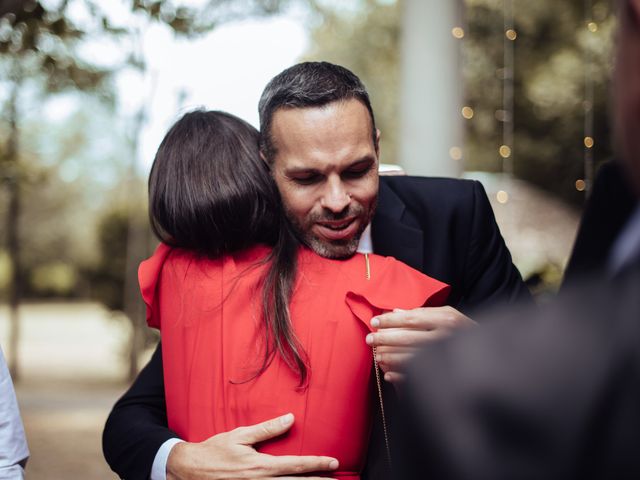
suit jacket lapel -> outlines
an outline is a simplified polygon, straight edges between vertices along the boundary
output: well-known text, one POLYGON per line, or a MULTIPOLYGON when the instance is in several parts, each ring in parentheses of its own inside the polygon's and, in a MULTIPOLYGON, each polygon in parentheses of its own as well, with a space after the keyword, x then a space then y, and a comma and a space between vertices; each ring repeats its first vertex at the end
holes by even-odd
POLYGON ((407 210, 403 201, 398 196, 386 183, 381 177, 379 191, 378 206, 372 222, 372 237, 373 247, 376 254, 393 257, 405 263, 418 270, 423 270, 423 232, 417 219, 407 210))

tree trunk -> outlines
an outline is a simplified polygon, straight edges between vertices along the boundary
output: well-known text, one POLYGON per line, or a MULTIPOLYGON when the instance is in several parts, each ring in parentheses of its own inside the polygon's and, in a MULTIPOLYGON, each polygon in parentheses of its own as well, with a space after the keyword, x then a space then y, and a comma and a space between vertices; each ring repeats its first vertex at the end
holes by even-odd
POLYGON ((137 278, 137 270, 139 263, 143 258, 145 253, 145 236, 140 224, 141 223, 136 211, 130 207, 129 212, 127 243, 124 301, 124 310, 131 323, 132 330, 130 342, 129 357, 128 380, 133 381, 138 373, 139 353, 142 349, 144 336, 142 330, 144 327, 144 307, 140 297, 137 278))
POLYGON ((128 377, 129 381, 133 381, 138 373, 139 354, 143 347, 144 339, 143 329, 144 325, 144 306, 139 293, 137 273, 139 263, 143 259, 146 252, 146 237, 143 224, 138 214, 139 210, 138 205, 144 202, 144 197, 141 193, 137 179, 137 159, 140 133, 144 124, 147 105, 143 105, 136 116, 133 131, 132 154, 128 181, 130 185, 128 192, 128 218, 127 243, 124 291, 124 310, 131 323, 132 330, 130 342, 128 377))
POLYGON ((9 200, 9 205, 6 222, 7 240, 8 251, 11 268, 11 279, 9 296, 10 324, 8 363, 10 372, 15 382, 19 379, 19 370, 18 351, 20 339, 20 328, 19 307, 21 298, 22 282, 22 269, 20 259, 19 225, 20 213, 20 189, 21 177, 19 169, 19 160, 18 99, 18 93, 21 82, 20 74, 17 67, 14 71, 15 76, 11 95, 8 102, 9 122, 10 126, 6 153, 7 181, 9 200))

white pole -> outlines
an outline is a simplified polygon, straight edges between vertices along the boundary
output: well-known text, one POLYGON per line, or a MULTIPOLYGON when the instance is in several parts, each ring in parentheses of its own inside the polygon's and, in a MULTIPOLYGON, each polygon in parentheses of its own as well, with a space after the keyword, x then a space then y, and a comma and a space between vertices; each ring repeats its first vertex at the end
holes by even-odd
POLYGON ((463 118, 461 114, 463 88, 460 67, 460 37, 464 32, 462 22, 462 0, 403 0, 401 59, 401 95, 399 148, 400 162, 409 175, 438 176, 458 176, 462 170, 463 118))

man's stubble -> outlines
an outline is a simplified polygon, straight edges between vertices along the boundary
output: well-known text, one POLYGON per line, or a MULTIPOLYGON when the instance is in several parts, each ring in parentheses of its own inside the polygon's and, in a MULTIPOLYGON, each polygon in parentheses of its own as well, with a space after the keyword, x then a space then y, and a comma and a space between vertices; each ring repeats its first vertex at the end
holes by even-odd
POLYGON ((352 257, 357 251, 362 234, 373 218, 377 205, 377 195, 365 215, 364 220, 353 237, 343 241, 330 241, 317 237, 311 230, 312 226, 318 221, 327 220, 337 220, 354 215, 359 217, 363 212, 364 208, 361 204, 348 209, 338 215, 328 212, 322 215, 310 215, 306 220, 305 225, 298 221, 294 214, 290 211, 286 204, 283 205, 285 214, 295 234, 301 243, 312 249, 315 253, 325 258, 332 259, 346 259, 352 257))

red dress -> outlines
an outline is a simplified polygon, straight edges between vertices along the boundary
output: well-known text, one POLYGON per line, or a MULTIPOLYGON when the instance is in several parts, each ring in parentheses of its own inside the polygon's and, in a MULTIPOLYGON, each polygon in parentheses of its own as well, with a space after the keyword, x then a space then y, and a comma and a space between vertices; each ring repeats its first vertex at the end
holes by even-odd
POLYGON ((303 247, 299 250, 297 280, 290 308, 293 329, 308 356, 310 374, 308 388, 298 389, 299 379, 277 354, 266 371, 255 377, 263 356, 263 327, 260 314, 262 277, 267 265, 261 262, 270 251, 267 247, 259 246, 215 260, 205 259, 187 251, 160 245, 152 257, 142 263, 139 270, 141 290, 146 304, 148 325, 161 329, 168 426, 185 440, 197 442, 240 426, 254 424, 290 412, 295 415, 294 425, 286 435, 258 445, 259 452, 277 455, 324 455, 338 458, 341 468, 330 476, 357 479, 364 465, 371 425, 373 397, 372 350, 365 344, 365 336, 372 330, 369 323, 373 316, 392 309, 443 305, 450 288, 390 257, 369 255, 371 279, 367 280, 364 254, 357 254, 348 260, 328 260, 303 247))

